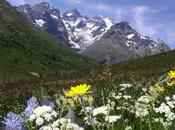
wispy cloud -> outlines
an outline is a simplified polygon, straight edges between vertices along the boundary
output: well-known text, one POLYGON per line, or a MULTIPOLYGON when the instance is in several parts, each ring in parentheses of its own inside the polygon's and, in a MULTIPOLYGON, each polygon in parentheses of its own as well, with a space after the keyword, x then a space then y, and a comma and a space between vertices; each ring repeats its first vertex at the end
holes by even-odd
POLYGON ((80 4, 84 1, 80 0, 65 0, 66 2, 76 4, 80 4))
POLYGON ((146 35, 153 36, 157 34, 157 31, 155 27, 150 25, 146 22, 145 15, 147 13, 152 12, 153 11, 149 8, 145 6, 137 6, 132 8, 133 14, 134 26, 135 24, 136 29, 142 33, 142 34, 146 35))
POLYGON ((44 1, 45 2, 49 2, 49 0, 7 0, 13 5, 19 5, 28 3, 32 4, 39 3, 44 1))

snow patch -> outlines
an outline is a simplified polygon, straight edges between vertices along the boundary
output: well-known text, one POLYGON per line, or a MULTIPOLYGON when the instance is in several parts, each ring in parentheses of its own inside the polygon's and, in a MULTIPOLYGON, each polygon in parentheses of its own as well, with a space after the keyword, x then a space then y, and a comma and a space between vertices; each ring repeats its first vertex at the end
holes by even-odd
POLYGON ((35 19, 36 24, 40 26, 40 27, 44 27, 43 26, 46 22, 44 20, 40 19, 36 20, 35 19))
POLYGON ((140 35, 141 39, 148 40, 148 38, 142 35, 140 35))
POLYGON ((70 13, 66 14, 68 17, 72 16, 73 14, 74 13, 70 13))
POLYGON ((69 36, 68 40, 69 38, 69 43, 73 46, 70 48, 76 49, 80 49, 80 46, 76 43, 73 41, 72 40, 69 36))
POLYGON ((51 17, 55 19, 59 19, 58 18, 56 15, 52 15, 51 13, 51 17))
POLYGON ((88 23, 85 25, 89 28, 95 27, 93 26, 96 24, 93 23, 88 23))
POLYGON ((105 16, 103 20, 105 21, 107 28, 106 26, 106 31, 108 31, 111 27, 113 24, 112 20, 110 20, 110 19, 106 17, 105 16))
POLYGON ((136 35, 134 34, 130 34, 126 36, 128 37, 126 38, 130 39, 134 37, 136 35))

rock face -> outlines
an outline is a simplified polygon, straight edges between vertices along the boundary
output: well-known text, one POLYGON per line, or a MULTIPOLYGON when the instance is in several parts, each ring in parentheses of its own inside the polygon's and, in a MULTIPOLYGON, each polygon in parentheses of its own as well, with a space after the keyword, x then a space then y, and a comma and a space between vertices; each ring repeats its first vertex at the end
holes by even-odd
POLYGON ((106 62, 109 57, 112 59, 112 63, 116 63, 130 59, 142 57, 159 53, 163 51, 168 51, 170 48, 163 43, 164 42, 158 43, 152 40, 148 37, 140 34, 130 26, 130 24, 126 21, 118 23, 114 23, 110 18, 102 16, 97 16, 92 18, 81 14, 75 9, 67 11, 61 15, 59 10, 52 7, 46 2, 43 2, 32 6, 28 4, 16 7, 18 11, 22 12, 31 23, 37 27, 49 33, 55 37, 55 38, 60 39, 68 46, 81 53, 92 58, 93 58, 102 63, 106 63, 106 62))
POLYGON ((64 13, 62 18, 67 30, 69 35, 69 39, 72 44, 75 45, 74 48, 78 48, 81 50, 82 50, 86 49, 89 45, 93 44, 93 43, 101 38, 105 32, 107 32, 113 24, 113 21, 106 17, 100 16, 92 18, 88 17, 89 16, 82 15, 75 9, 73 10, 71 10, 64 13))
POLYGON ((47 32, 56 38, 61 40, 66 43, 70 42, 68 40, 68 34, 64 24, 61 18, 60 12, 59 10, 52 7, 48 4, 48 3, 44 2, 32 6, 28 4, 19 6, 17 8, 18 11, 22 12, 31 23, 42 30, 47 32))
POLYGON ((106 63, 109 57, 111 58, 113 64, 118 63, 127 60, 156 54, 166 51, 168 51, 170 48, 163 43, 157 43, 149 38, 149 37, 144 36, 135 31, 129 24, 128 22, 119 22, 121 23, 117 23, 110 28, 101 38, 101 39, 97 41, 90 46, 85 50, 82 52, 83 54, 93 58, 102 63, 106 63))

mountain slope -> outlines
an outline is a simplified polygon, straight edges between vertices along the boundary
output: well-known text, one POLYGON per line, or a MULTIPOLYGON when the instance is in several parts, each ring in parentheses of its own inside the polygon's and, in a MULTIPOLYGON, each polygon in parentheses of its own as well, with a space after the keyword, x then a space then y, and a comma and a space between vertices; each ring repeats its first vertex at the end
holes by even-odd
POLYGON ((0 60, 0 79, 9 77, 13 79, 22 78, 30 75, 30 73, 34 72, 42 74, 48 73, 52 73, 68 71, 73 71, 86 70, 93 66, 98 65, 94 62, 85 57, 79 55, 75 53, 69 49, 63 46, 61 42, 57 41, 53 38, 47 34, 37 29, 33 28, 22 15, 13 8, 5 1, 1 0, 0 3, 0 60))
POLYGON ((143 57, 160 53, 170 50, 170 48, 163 43, 164 42, 158 43, 152 40, 148 37, 146 37, 140 34, 129 25, 129 23, 124 21, 124 22, 117 23, 110 28, 102 37, 101 39, 97 41, 82 52, 83 54, 95 59, 100 62, 105 63, 108 59, 106 58, 111 58, 113 64, 117 63, 131 59, 143 57))

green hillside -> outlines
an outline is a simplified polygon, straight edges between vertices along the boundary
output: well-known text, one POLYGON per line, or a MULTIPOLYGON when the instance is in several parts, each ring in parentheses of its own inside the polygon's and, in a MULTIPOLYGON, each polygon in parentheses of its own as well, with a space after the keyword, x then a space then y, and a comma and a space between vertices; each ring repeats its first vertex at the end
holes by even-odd
POLYGON ((124 62, 114 65, 111 66, 111 71, 114 77, 117 77, 121 79, 130 79, 142 78, 142 76, 147 77, 155 76, 160 75, 163 73, 167 72, 167 71, 175 69, 175 51, 174 50, 164 53, 151 56, 149 56, 144 58, 132 60, 124 62))
POLYGON ((97 66, 96 62, 92 61, 85 57, 79 55, 75 53, 69 49, 63 46, 63 44, 59 41, 57 41, 47 34, 43 32, 32 27, 22 15, 13 8, 5 1, 1 0, 0 3, 0 80, 4 79, 4 78, 13 80, 14 79, 18 79, 30 76, 29 72, 34 72, 42 74, 51 73, 55 73, 73 71, 85 70, 90 69, 91 66, 97 66))

